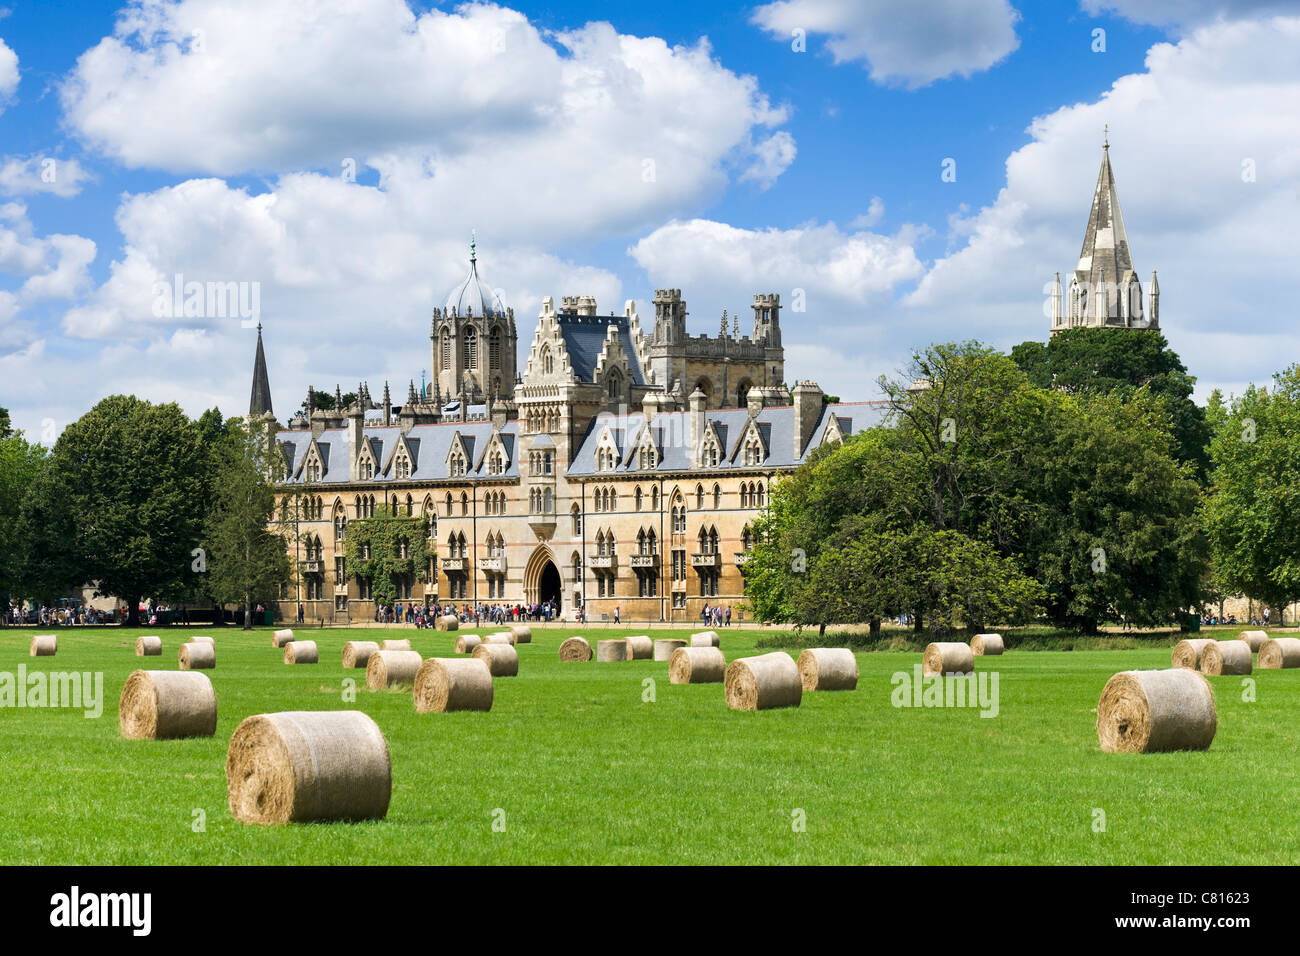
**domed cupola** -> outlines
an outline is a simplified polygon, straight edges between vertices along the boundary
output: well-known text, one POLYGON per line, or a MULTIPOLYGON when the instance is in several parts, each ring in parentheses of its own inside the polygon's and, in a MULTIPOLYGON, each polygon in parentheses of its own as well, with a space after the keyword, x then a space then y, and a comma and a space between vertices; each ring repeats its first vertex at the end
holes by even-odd
POLYGON ((507 317, 507 308, 501 296, 492 290, 481 279, 477 271, 476 248, 476 240, 472 238, 470 246, 470 266, 468 276, 451 291, 446 300, 443 314, 469 315, 471 309, 474 316, 494 316, 503 318, 507 317))

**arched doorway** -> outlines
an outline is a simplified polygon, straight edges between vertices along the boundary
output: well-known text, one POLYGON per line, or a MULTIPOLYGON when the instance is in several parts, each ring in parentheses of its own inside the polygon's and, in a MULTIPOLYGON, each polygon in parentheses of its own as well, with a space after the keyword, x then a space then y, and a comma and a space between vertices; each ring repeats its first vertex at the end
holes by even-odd
POLYGON ((544 603, 553 600, 557 611, 562 610, 562 585, 560 573, 553 562, 547 561, 543 567, 539 576, 538 591, 539 602, 544 603))

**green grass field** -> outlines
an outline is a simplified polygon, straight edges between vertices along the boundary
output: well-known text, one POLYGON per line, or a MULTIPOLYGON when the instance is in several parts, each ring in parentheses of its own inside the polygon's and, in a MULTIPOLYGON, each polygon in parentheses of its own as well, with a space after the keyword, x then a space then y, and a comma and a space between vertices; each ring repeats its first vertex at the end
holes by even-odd
MULTIPOLYGON (((989 720, 974 709, 899 709, 891 705, 891 675, 920 663, 916 653, 859 653, 860 683, 855 692, 805 694, 800 708, 744 714, 726 709, 721 685, 673 686, 665 663, 560 664, 555 653, 562 639, 580 629, 534 627, 534 643, 520 646, 520 677, 497 680, 491 713, 416 715, 409 692, 367 692, 363 673, 340 668, 345 640, 406 636, 424 656, 450 656, 454 635, 409 629, 298 631, 321 645, 320 665, 285 667, 267 631, 209 630, 217 639, 218 729, 212 739, 154 742, 122 740, 116 706, 124 680, 134 668, 175 669, 177 645, 191 632, 163 631, 164 657, 137 659, 132 648, 138 631, 60 629, 57 658, 27 657, 31 629, 0 631, 0 670, 103 671, 105 704, 99 720, 70 709, 0 709, 0 864, 541 864, 871 863, 1294 864, 1300 861, 1300 829, 1285 823, 1300 772, 1300 671, 1255 671, 1256 702, 1243 702, 1243 677, 1212 678, 1220 719, 1210 752, 1112 756, 1098 751, 1094 710, 1104 683, 1115 671, 1169 667, 1169 648, 1026 652, 977 660, 977 669, 999 672, 1000 714, 989 720), (259 827, 236 822, 227 811, 224 769, 227 743, 239 720, 257 712, 340 709, 367 711, 386 734, 392 755, 393 797, 386 821, 259 827), (355 704, 342 702, 342 681, 359 680, 355 704), (654 678, 656 701, 643 703, 644 678, 654 678), (207 815, 204 832, 193 832, 197 809, 207 815), (795 832, 795 810, 803 810, 807 829, 795 832), (504 810, 504 831, 492 828, 496 809, 504 810), (1097 810, 1105 813, 1105 832, 1094 831, 1097 810)), ((722 631, 727 659, 751 654, 760 632, 722 631)), ((638 630, 588 630, 591 640, 638 630)))

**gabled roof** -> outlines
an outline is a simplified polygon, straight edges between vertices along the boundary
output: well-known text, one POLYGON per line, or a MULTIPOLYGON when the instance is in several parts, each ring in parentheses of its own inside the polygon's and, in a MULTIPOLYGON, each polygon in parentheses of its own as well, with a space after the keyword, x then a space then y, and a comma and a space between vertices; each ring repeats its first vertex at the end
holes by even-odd
POLYGON ((617 328, 619 343, 626 357, 633 384, 644 385, 645 381, 633 342, 630 319, 625 316, 591 316, 560 313, 556 318, 575 378, 581 382, 593 382, 595 370, 603 351, 608 327, 612 325, 617 328))

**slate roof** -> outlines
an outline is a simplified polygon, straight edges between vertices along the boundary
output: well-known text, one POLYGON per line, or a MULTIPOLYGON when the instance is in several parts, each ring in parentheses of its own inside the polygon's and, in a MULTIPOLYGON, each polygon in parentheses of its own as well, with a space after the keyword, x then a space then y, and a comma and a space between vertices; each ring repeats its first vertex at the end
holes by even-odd
MULTIPOLYGON (((865 402, 861 403, 840 403, 824 407, 819 420, 813 429, 807 446, 798 457, 794 452, 794 406, 769 407, 758 412, 757 421, 768 447, 769 456, 759 467, 764 469, 794 467, 805 460, 809 451, 820 446, 830 416, 837 417, 844 437, 882 423, 887 406, 882 403, 865 402)), ((590 424, 567 474, 573 477, 642 474, 635 466, 637 455, 624 455, 614 472, 595 470, 595 451, 607 425, 620 449, 625 449, 624 440, 638 435, 645 421, 643 413, 635 413, 625 416, 601 415, 590 424)), ((651 421, 651 431, 661 454, 655 472, 691 471, 689 411, 657 413, 651 421)), ((732 470, 746 470, 741 455, 732 460, 735 443, 741 440, 748 417, 747 408, 713 409, 705 413, 724 445, 720 465, 708 469, 710 474, 732 470)))
POLYGON ((629 368, 634 384, 644 385, 645 381, 632 339, 630 321, 627 316, 589 316, 561 313, 556 317, 575 376, 580 382, 594 382, 594 372, 603 349, 608 326, 613 325, 617 327, 621 346, 627 358, 629 368))
MULTIPOLYGON (((502 431, 502 442, 512 458, 502 476, 489 476, 485 466, 476 469, 475 449, 489 440, 493 429, 492 421, 468 421, 413 426, 405 437, 413 457, 411 477, 402 481, 430 481, 450 478, 447 460, 454 436, 459 431, 471 459, 463 480, 519 477, 516 447, 518 421, 508 422, 502 431)), ((325 467, 320 485, 349 484, 349 458, 347 430, 343 428, 324 429, 317 441, 325 467)), ((289 465, 287 484, 304 484, 303 478, 294 476, 311 441, 311 432, 306 430, 282 430, 276 436, 283 445, 289 465)), ((385 426, 380 425, 363 427, 363 437, 370 439, 381 468, 388 464, 384 454, 393 447, 400 432, 399 425, 385 426)), ((369 484, 385 484, 394 482, 391 470, 375 477, 369 484)))

